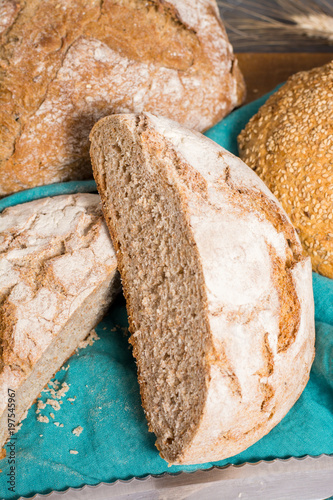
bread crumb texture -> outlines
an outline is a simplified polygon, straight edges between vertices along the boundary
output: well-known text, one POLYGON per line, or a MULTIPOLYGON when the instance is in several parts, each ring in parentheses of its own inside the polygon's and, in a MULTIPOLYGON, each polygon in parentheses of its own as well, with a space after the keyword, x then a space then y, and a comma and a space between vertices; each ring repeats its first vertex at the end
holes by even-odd
POLYGON ((209 128, 242 102, 245 90, 244 82, 220 18, 215 0, 167 0, 77 0, 72 2, 67 0, 3 0, 0 4, 0 89, 0 196, 35 186, 76 179, 92 178, 89 156, 89 132, 98 119, 111 113, 150 111, 175 118, 193 128, 201 130, 209 128))
POLYGON ((240 154, 241 158, 259 175, 281 203, 297 230, 305 250, 311 258, 313 270, 333 279, 333 61, 325 66, 293 75, 284 86, 272 95, 249 122, 238 138, 240 154))
POLYGON ((307 381, 314 354, 314 314, 310 259, 305 256, 295 230, 278 202, 258 176, 240 160, 207 138, 168 119, 143 113, 115 115, 99 120, 91 134, 91 155, 95 177, 102 200, 104 213, 115 246, 127 304, 133 353, 136 359, 142 400, 150 430, 157 435, 156 445, 168 463, 180 464, 216 461, 239 453, 259 439, 280 421, 300 395, 307 381))

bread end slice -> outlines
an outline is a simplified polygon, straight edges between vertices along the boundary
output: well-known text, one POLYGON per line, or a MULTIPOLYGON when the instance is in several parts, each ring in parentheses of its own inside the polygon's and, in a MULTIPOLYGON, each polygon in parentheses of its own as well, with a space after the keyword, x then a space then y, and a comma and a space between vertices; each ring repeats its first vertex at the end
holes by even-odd
POLYGON ((102 318, 112 300, 121 288, 114 250, 103 220, 99 195, 78 194, 60 196, 38 200, 6 209, 0 216, 0 237, 4 244, 4 250, 0 257, 0 304, 1 355, 0 360, 0 446, 4 444, 14 427, 8 425, 8 406, 10 395, 15 393, 12 423, 17 425, 48 382, 102 318))

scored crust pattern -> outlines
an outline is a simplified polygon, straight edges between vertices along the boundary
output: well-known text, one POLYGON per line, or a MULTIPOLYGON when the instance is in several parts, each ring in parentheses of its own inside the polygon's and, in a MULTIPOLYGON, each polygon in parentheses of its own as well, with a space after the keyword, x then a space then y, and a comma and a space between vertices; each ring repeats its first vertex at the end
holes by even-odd
POLYGON ((214 0, 198 0, 194 5, 187 0, 150 1, 134 0, 75 1, 55 0, 44 2, 37 0, 20 1, 6 0, 0 5, 2 22, 0 26, 0 131, 1 135, 0 156, 0 196, 38 185, 91 177, 88 138, 90 129, 99 118, 112 113, 145 110, 172 117, 192 128, 207 129, 240 104, 244 95, 244 84, 225 32, 214 0))
MULTIPOLYGON (((17 206, 6 209, 0 216, 1 227, 0 240, 2 250, 0 254, 0 416, 6 405, 7 386, 17 389, 29 375, 36 364, 48 347, 52 344, 71 317, 104 281, 108 279, 111 283, 116 272, 116 258, 102 215, 99 196, 91 194, 66 195, 38 200, 17 206)), ((93 314, 97 317, 106 305, 101 303, 93 314)))

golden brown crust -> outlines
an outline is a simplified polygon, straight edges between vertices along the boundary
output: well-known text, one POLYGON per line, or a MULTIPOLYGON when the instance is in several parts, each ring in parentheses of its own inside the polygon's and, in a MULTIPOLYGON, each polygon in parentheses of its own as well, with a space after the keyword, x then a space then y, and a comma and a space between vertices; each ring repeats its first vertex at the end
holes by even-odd
POLYGON ((238 138, 241 157, 263 180, 280 201, 298 232, 306 252, 311 257, 313 270, 333 279, 333 168, 333 61, 325 66, 293 75, 282 88, 272 95, 249 122, 238 138))
POLYGON ((0 169, 1 175, 0 196, 34 186, 75 179, 85 179, 92 176, 88 150, 88 134, 94 123, 103 116, 117 112, 145 110, 168 116, 199 130, 207 129, 242 102, 244 95, 244 83, 218 15, 215 0, 199 0, 193 12, 185 0, 106 0, 102 1, 92 0, 52 0, 45 2, 38 0, 17 1, 5 0, 4 4, 6 13, 0 49, 0 169), (207 23, 201 20, 206 16, 207 23))

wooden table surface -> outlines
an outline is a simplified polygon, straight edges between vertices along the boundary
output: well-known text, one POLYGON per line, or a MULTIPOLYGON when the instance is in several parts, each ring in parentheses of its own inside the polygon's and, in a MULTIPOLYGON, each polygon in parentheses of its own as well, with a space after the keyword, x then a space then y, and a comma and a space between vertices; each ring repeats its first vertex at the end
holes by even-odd
POLYGON ((260 97, 266 93, 272 90, 279 84, 284 82, 291 75, 299 71, 306 70, 323 65, 333 59, 333 53, 292 53, 238 53, 237 57, 247 85, 247 94, 246 103, 250 102, 260 97))

